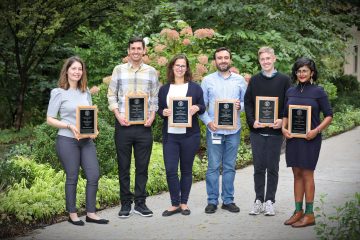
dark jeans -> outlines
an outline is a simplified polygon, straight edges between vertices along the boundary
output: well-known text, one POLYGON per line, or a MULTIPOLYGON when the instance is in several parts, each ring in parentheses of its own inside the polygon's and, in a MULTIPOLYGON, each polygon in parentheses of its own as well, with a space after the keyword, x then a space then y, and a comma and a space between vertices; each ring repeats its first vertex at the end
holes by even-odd
POLYGON ((148 177, 148 165, 149 165, 152 148, 153 139, 151 129, 150 127, 144 127, 144 125, 132 125, 128 127, 120 125, 118 121, 115 118, 115 142, 117 154, 120 189, 120 198, 121 202, 134 202, 136 203, 145 201, 146 197, 146 185, 148 177), (130 189, 130 172, 132 149, 134 149, 135 167, 135 194, 132 193, 130 189))
POLYGON ((170 193, 171 203, 173 206, 177 206, 181 203, 182 204, 187 204, 188 199, 190 192, 192 184, 192 169, 195 155, 199 148, 200 144, 200 132, 188 137, 183 134, 168 134, 167 141, 163 143, 163 150, 164 160, 166 171, 167 181, 170 193), (180 181, 178 175, 178 171, 179 161, 180 163, 180 168, 181 176, 180 181))
POLYGON ((283 140, 283 135, 276 135, 264 136, 256 133, 250 132, 250 139, 252 148, 254 171, 254 182, 256 195, 256 199, 260 200, 262 202, 269 200, 275 203, 275 196, 277 188, 278 182, 279 163, 280 159, 281 147, 283 140), (266 184, 266 194, 264 198, 265 186, 265 174, 267 175, 266 184))
POLYGON ((79 172, 80 166, 81 166, 85 173, 87 181, 86 186, 86 212, 96 212, 96 195, 98 187, 99 173, 99 166, 96 154, 96 149, 92 139, 88 138, 79 140, 72 138, 58 135, 56 141, 56 151, 66 174, 65 190, 66 200, 66 210, 71 213, 77 212, 76 205, 76 192, 79 172))

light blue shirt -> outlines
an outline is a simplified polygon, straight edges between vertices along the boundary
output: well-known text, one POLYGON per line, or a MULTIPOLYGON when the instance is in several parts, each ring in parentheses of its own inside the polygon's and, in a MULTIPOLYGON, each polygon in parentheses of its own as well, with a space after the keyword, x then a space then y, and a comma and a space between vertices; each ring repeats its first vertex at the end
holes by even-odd
MULTIPOLYGON (((207 108, 204 114, 200 115, 200 118, 206 126, 211 122, 214 121, 215 115, 215 101, 222 99, 239 99, 241 107, 240 111, 237 111, 237 128, 232 130, 224 129, 218 129, 215 133, 227 135, 236 133, 241 127, 240 114, 241 111, 244 111, 244 96, 246 91, 247 85, 245 79, 240 75, 235 73, 231 73, 230 77, 224 78, 218 71, 206 76, 203 80, 201 84, 203 91, 204 101, 207 108)), ((210 132, 214 132, 212 131, 208 128, 210 132)))

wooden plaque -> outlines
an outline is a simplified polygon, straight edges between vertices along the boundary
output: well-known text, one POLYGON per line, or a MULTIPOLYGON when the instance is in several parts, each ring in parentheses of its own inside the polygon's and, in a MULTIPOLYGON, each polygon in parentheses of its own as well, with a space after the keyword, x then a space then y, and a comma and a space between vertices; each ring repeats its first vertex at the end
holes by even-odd
POLYGON ((218 129, 236 129, 237 125, 237 111, 235 105, 236 99, 223 99, 219 100, 215 100, 215 124, 218 129))
POLYGON ((76 116, 76 126, 80 134, 76 137, 81 138, 95 137, 98 135, 97 122, 97 113, 98 111, 97 106, 79 106, 77 107, 76 116))
POLYGON ((147 120, 148 108, 148 95, 146 94, 127 94, 125 97, 125 117, 128 122, 130 125, 141 124, 145 124, 146 120, 147 120))
POLYGON ((311 106, 299 105, 289 105, 288 121, 289 131, 292 136, 295 137, 301 138, 305 138, 307 133, 311 130, 311 106))
POLYGON ((274 97, 256 96, 256 106, 255 111, 256 111, 255 115, 255 119, 260 123, 265 126, 269 126, 273 125, 278 118, 278 97, 274 97))
POLYGON ((169 117, 169 126, 172 127, 178 127, 182 128, 187 127, 191 127, 192 125, 192 117, 190 113, 190 108, 192 105, 192 97, 171 97, 169 100, 169 110, 170 108, 172 113, 169 117))

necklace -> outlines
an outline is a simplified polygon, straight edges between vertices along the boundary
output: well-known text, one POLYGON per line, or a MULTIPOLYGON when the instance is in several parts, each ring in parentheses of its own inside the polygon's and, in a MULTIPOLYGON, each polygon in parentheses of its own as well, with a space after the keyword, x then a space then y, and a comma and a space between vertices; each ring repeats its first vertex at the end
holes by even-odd
POLYGON ((305 84, 301 85, 300 86, 300 92, 302 93, 304 89, 305 85, 305 84))

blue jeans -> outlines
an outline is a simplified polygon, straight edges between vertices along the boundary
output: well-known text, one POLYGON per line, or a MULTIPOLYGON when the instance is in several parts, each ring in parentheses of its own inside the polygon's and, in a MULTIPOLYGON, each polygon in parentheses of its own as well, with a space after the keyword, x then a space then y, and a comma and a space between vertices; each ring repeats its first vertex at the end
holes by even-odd
POLYGON ((221 144, 213 144, 212 139, 211 132, 207 129, 207 147, 208 163, 208 167, 206 175, 206 184, 208 199, 208 204, 218 205, 219 191, 219 184, 220 166, 222 166, 222 190, 221 197, 224 204, 228 204, 233 203, 234 197, 234 190, 235 168, 237 156, 238 149, 240 142, 240 136, 241 130, 234 134, 228 135, 221 135, 221 144))

